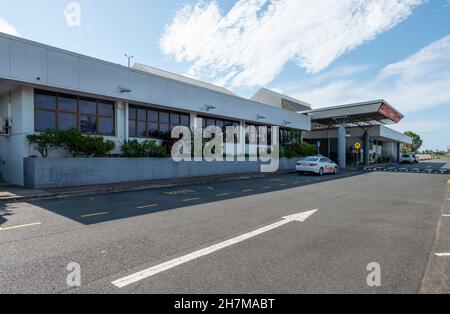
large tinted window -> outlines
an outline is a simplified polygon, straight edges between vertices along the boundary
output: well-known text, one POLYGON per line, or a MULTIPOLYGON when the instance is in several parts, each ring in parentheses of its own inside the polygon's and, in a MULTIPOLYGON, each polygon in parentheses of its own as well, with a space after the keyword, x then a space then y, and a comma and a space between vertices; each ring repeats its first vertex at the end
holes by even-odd
POLYGON ((110 101, 89 98, 66 94, 37 90, 35 91, 35 130, 39 132, 49 129, 55 129, 66 130, 70 128, 75 128, 84 133, 90 134, 112 136, 115 134, 115 103, 110 101))
MULTIPOLYGON (((240 122, 236 121, 226 120, 218 118, 209 117, 203 116, 199 116, 200 119, 202 119, 202 124, 203 128, 205 128, 211 126, 216 126, 222 129, 223 134, 224 138, 224 142, 228 142, 227 141, 226 135, 227 127, 232 126, 236 127, 240 126, 240 122)), ((234 137, 234 142, 237 143, 238 141, 238 137, 236 134, 234 137)))
POLYGON ((190 127, 190 115, 188 114, 178 112, 161 110, 153 108, 140 106, 130 105, 129 108, 129 136, 132 137, 143 138, 166 139, 170 138, 172 129, 177 126, 185 126, 190 127))

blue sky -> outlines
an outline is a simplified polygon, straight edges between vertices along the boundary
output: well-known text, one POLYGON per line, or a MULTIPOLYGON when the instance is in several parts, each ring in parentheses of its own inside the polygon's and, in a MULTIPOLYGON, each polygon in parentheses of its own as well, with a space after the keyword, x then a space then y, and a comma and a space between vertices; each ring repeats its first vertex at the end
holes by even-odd
POLYGON ((302 0, 176 1, 142 0, 104 1, 78 0, 81 10, 80 24, 70 24, 64 13, 70 1, 60 0, 0 0, 0 30, 33 40, 117 63, 126 64, 125 52, 135 56, 135 61, 227 87, 243 97, 249 97, 261 86, 271 88, 308 102, 315 108, 383 97, 406 115, 405 120, 394 128, 401 131, 410 130, 420 133, 425 140, 424 149, 447 149, 450 145, 450 0, 334 0, 312 1, 302 0))

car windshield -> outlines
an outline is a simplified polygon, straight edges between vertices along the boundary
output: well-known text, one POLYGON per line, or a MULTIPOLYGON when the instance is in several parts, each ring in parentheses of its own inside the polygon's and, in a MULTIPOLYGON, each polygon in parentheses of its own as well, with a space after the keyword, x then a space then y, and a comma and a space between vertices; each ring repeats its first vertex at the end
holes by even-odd
POLYGON ((315 157, 309 157, 307 158, 303 161, 310 162, 317 162, 319 158, 315 157))
POLYGON ((405 158, 409 158, 411 156, 407 154, 406 154, 402 156, 405 158))

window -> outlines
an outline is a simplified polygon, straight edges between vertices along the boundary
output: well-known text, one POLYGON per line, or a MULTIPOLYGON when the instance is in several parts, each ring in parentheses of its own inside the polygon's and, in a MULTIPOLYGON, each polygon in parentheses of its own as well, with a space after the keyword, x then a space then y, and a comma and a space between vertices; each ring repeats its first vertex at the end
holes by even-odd
POLYGON ((66 130, 70 128, 75 128, 84 133, 98 135, 113 136, 115 133, 115 103, 111 101, 101 100, 73 95, 44 91, 36 90, 35 95, 35 132, 44 131, 48 129, 53 129, 66 130))
POLYGON ((175 112, 160 110, 153 108, 130 105, 129 108, 129 136, 132 137, 143 138, 166 139, 171 138, 171 132, 174 127, 181 126, 190 127, 190 115, 178 112, 175 112))
MULTIPOLYGON (((210 126, 216 126, 222 129, 223 134, 224 138, 224 143, 227 142, 226 134, 227 128, 228 127, 232 126, 236 128, 236 127, 240 126, 240 122, 234 121, 215 118, 203 116, 199 116, 198 118, 202 119, 202 124, 203 128, 206 128, 210 126)), ((238 135, 234 135, 234 143, 238 143, 238 135)))

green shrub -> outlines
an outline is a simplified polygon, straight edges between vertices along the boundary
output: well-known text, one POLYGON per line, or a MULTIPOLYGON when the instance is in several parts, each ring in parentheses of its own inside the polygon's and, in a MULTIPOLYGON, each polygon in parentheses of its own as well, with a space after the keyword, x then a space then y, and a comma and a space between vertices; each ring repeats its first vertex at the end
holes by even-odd
POLYGON ((140 143, 136 140, 125 142, 122 146, 122 152, 124 157, 133 158, 142 158, 146 157, 155 158, 161 158, 170 156, 167 149, 164 145, 158 145, 155 141, 151 140, 147 140, 140 143))
POLYGON ((107 140, 106 141, 103 137, 95 136, 86 136, 84 140, 84 145, 86 146, 82 149, 84 154, 84 155, 98 157, 104 157, 108 155, 115 147, 115 143, 111 141, 107 140))
POLYGON ((65 131, 59 131, 61 137, 62 147, 70 153, 74 158, 79 156, 83 154, 87 149, 87 137, 80 132, 76 128, 71 128, 65 131))
POLYGON ((317 154, 317 147, 314 145, 305 142, 302 142, 293 144, 286 145, 282 145, 280 148, 280 157, 289 158, 312 156, 318 155, 317 154))
POLYGON ((131 140, 133 141, 128 141, 123 144, 121 149, 124 157, 134 158, 143 157, 143 152, 141 144, 136 140, 131 140))
POLYGON ((169 154, 166 146, 164 145, 157 145, 156 141, 151 140, 147 140, 142 143, 141 144, 143 148, 144 155, 145 157, 149 157, 160 158, 167 157, 171 154, 169 154))
POLYGON ((43 158, 47 157, 50 151, 61 148, 67 150, 74 158, 81 155, 99 157, 105 157, 115 146, 114 142, 106 140, 100 136, 88 136, 84 135, 75 128, 72 128, 66 131, 50 129, 40 133, 27 136, 29 143, 35 146, 36 150, 40 153, 43 158))
POLYGON ((49 129, 39 134, 27 135, 27 139, 31 145, 34 145, 35 149, 39 152, 42 158, 46 158, 50 152, 59 148, 61 144, 61 139, 60 132, 52 129, 49 129))

